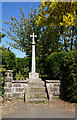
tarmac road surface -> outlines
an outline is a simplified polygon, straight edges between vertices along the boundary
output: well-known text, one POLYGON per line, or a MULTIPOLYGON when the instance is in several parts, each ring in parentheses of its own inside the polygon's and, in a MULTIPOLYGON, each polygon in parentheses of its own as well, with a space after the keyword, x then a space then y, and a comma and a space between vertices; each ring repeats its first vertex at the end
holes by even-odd
POLYGON ((47 104, 43 103, 37 103, 39 104, 30 103, 24 103, 23 100, 13 100, 9 102, 10 101, 6 101, 3 106, 2 113, 3 114, 2 117, 5 118, 75 118, 75 104, 68 103, 63 101, 59 99, 54 99, 53 98, 52 103, 45 103, 47 104))

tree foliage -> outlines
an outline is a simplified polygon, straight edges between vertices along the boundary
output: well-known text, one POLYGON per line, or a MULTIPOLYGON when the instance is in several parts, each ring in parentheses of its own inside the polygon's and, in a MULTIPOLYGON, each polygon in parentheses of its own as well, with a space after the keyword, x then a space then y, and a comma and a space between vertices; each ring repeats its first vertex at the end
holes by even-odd
POLYGON ((5 34, 2 34, 0 31, 0 41, 1 43, 1 38, 4 38, 5 36, 5 34))
POLYGON ((8 70, 11 69, 9 70, 14 70, 16 66, 16 59, 15 54, 6 48, 2 48, 2 62, 3 68, 6 68, 4 69, 8 70))
MULTIPOLYGON (((25 17, 24 12, 21 8, 20 11, 21 15, 19 17, 20 20, 19 21, 14 17, 11 16, 11 20, 7 22, 5 21, 3 22, 7 23, 5 24, 9 26, 9 30, 5 30, 7 34, 7 38, 8 36, 13 42, 10 43, 7 41, 9 44, 11 46, 17 49, 21 49, 20 50, 25 52, 25 54, 31 56, 31 48, 32 38, 30 38, 30 35, 34 32, 36 35, 37 33, 37 38, 38 40, 39 35, 38 37, 38 34, 40 34, 40 27, 37 27, 37 25, 35 21, 37 20, 37 17, 36 10, 32 10, 31 8, 31 11, 27 18, 25 17)), ((37 45, 38 47, 37 39, 36 41, 37 45)), ((36 50, 36 54, 37 56, 37 52, 36 50)))
MULTIPOLYGON (((61 50, 60 31, 59 33, 60 29, 59 26, 58 28, 59 22, 60 20, 55 19, 54 16, 55 16, 54 11, 53 12, 54 15, 50 16, 50 19, 48 16, 46 21, 45 17, 46 18, 45 16, 47 15, 43 15, 41 13, 42 10, 44 14, 43 8, 45 7, 45 5, 37 15, 36 10, 32 10, 31 8, 31 12, 27 18, 25 17, 24 12, 21 8, 20 10, 21 14, 20 16, 20 20, 19 21, 14 17, 11 16, 11 20, 7 22, 5 22, 7 26, 8 25, 9 26, 9 30, 5 30, 7 34, 7 36, 14 42, 9 43, 11 46, 17 49, 19 49, 25 52, 27 54, 25 55, 31 56, 31 51, 32 53, 31 49, 32 45, 31 46, 32 41, 32 37, 31 39, 30 36, 33 32, 36 34, 37 34, 37 38, 35 39, 36 45, 36 57, 46 57, 50 55, 51 53, 56 51, 57 52, 61 50), (40 21, 39 20, 39 18, 41 15, 40 21), (40 22, 41 22, 41 24, 38 23, 40 22), (39 22, 38 22, 36 21, 39 21, 39 22), (44 20, 41 20, 42 19, 44 20)), ((49 3, 44 3, 48 6, 47 4, 49 3)), ((50 15, 50 10, 49 13, 50 15)))
POLYGON ((23 80, 24 79, 25 81, 26 77, 28 77, 30 70, 31 65, 30 64, 30 60, 31 62, 30 58, 26 57, 24 58, 16 58, 16 79, 20 79, 23 80))
POLYGON ((56 43, 57 44, 57 48, 59 48, 59 50, 65 49, 63 50, 68 51, 68 49, 72 49, 71 50, 73 49, 74 37, 73 39, 74 35, 74 30, 77 25, 77 2, 41 2, 41 6, 39 7, 39 11, 38 15, 39 14, 37 22, 37 24, 42 26, 45 27, 49 25, 50 25, 51 32, 52 31, 56 30, 55 31, 55 36, 59 36, 59 40, 58 38, 56 43), (61 36, 61 40, 60 38, 61 36))

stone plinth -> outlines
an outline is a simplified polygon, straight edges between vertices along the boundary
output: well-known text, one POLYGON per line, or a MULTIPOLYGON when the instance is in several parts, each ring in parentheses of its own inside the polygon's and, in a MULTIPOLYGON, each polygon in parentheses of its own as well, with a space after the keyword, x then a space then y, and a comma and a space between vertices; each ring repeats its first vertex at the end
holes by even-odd
POLYGON ((39 77, 39 73, 35 73, 37 72, 33 73, 32 72, 30 73, 29 74, 29 79, 38 79, 39 77))
POLYGON ((6 70, 5 73, 5 81, 9 82, 13 80, 13 70, 6 70))
POLYGON ((47 97, 47 94, 45 88, 45 82, 43 81, 39 78, 37 79, 29 79, 29 90, 28 88, 29 94, 29 102, 47 102, 47 98, 46 100, 47 97))
POLYGON ((60 93, 60 80, 46 80, 46 86, 49 98, 50 103, 52 100, 52 98, 56 98, 59 97, 60 93))

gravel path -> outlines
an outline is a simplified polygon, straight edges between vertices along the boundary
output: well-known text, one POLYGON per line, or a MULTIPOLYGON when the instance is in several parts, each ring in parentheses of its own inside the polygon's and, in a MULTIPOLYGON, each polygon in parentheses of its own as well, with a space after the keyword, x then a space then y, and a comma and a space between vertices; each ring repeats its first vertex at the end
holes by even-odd
POLYGON ((29 103, 24 103, 23 100, 18 100, 6 101, 3 103, 2 114, 3 114, 2 117, 5 118, 75 118, 75 105, 76 104, 72 103, 73 104, 65 102, 59 99, 54 99, 53 98, 52 103, 46 103, 48 104, 42 103, 37 104, 31 103, 33 104, 29 103))

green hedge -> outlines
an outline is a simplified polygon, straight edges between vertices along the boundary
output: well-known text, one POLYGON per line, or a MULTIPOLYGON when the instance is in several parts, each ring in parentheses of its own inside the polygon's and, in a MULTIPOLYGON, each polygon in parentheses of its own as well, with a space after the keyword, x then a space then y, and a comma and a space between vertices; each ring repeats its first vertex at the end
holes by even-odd
POLYGON ((15 79, 16 67, 16 57, 14 53, 6 48, 3 48, 2 51, 2 72, 4 77, 4 71, 7 70, 13 70, 14 71, 13 74, 15 79))
POLYGON ((55 78, 56 80, 61 78, 60 74, 60 70, 63 63, 63 59, 66 53, 64 52, 55 53, 57 52, 53 53, 45 60, 45 71, 47 75, 47 78, 51 80, 52 78, 54 80, 55 78))
POLYGON ((40 76, 42 79, 42 80, 46 80, 47 79, 47 75, 45 69, 45 58, 36 58, 36 72, 38 72, 40 76))
POLYGON ((60 79, 61 81, 61 95, 60 97, 65 100, 73 102, 77 102, 77 51, 72 51, 65 53, 66 52, 52 53, 45 61, 45 67, 44 69, 47 75, 47 79, 56 79, 54 80, 60 79))
POLYGON ((16 58, 16 79, 26 79, 26 77, 28 77, 31 67, 31 58, 26 57, 24 58, 16 58))
POLYGON ((61 86, 61 97, 65 100, 67 100, 73 102, 77 102, 77 51, 72 51, 67 53, 66 53, 65 57, 63 59, 63 66, 61 68, 61 73, 62 71, 61 78, 62 76, 61 83, 62 83, 61 86))
POLYGON ((16 66, 16 57, 14 53, 7 49, 3 49, 2 52, 2 64, 4 69, 5 67, 8 71, 10 69, 11 70, 15 70, 16 66))
POLYGON ((60 92, 61 90, 60 98, 64 100, 66 100, 72 102, 77 102, 77 94, 76 96, 77 92, 77 50, 73 51, 67 52, 62 52, 56 53, 56 52, 51 54, 50 56, 45 59, 46 58, 36 58, 36 71, 40 73, 40 77, 44 80, 48 79, 51 80, 58 80, 58 78, 61 82, 61 87, 60 92))

